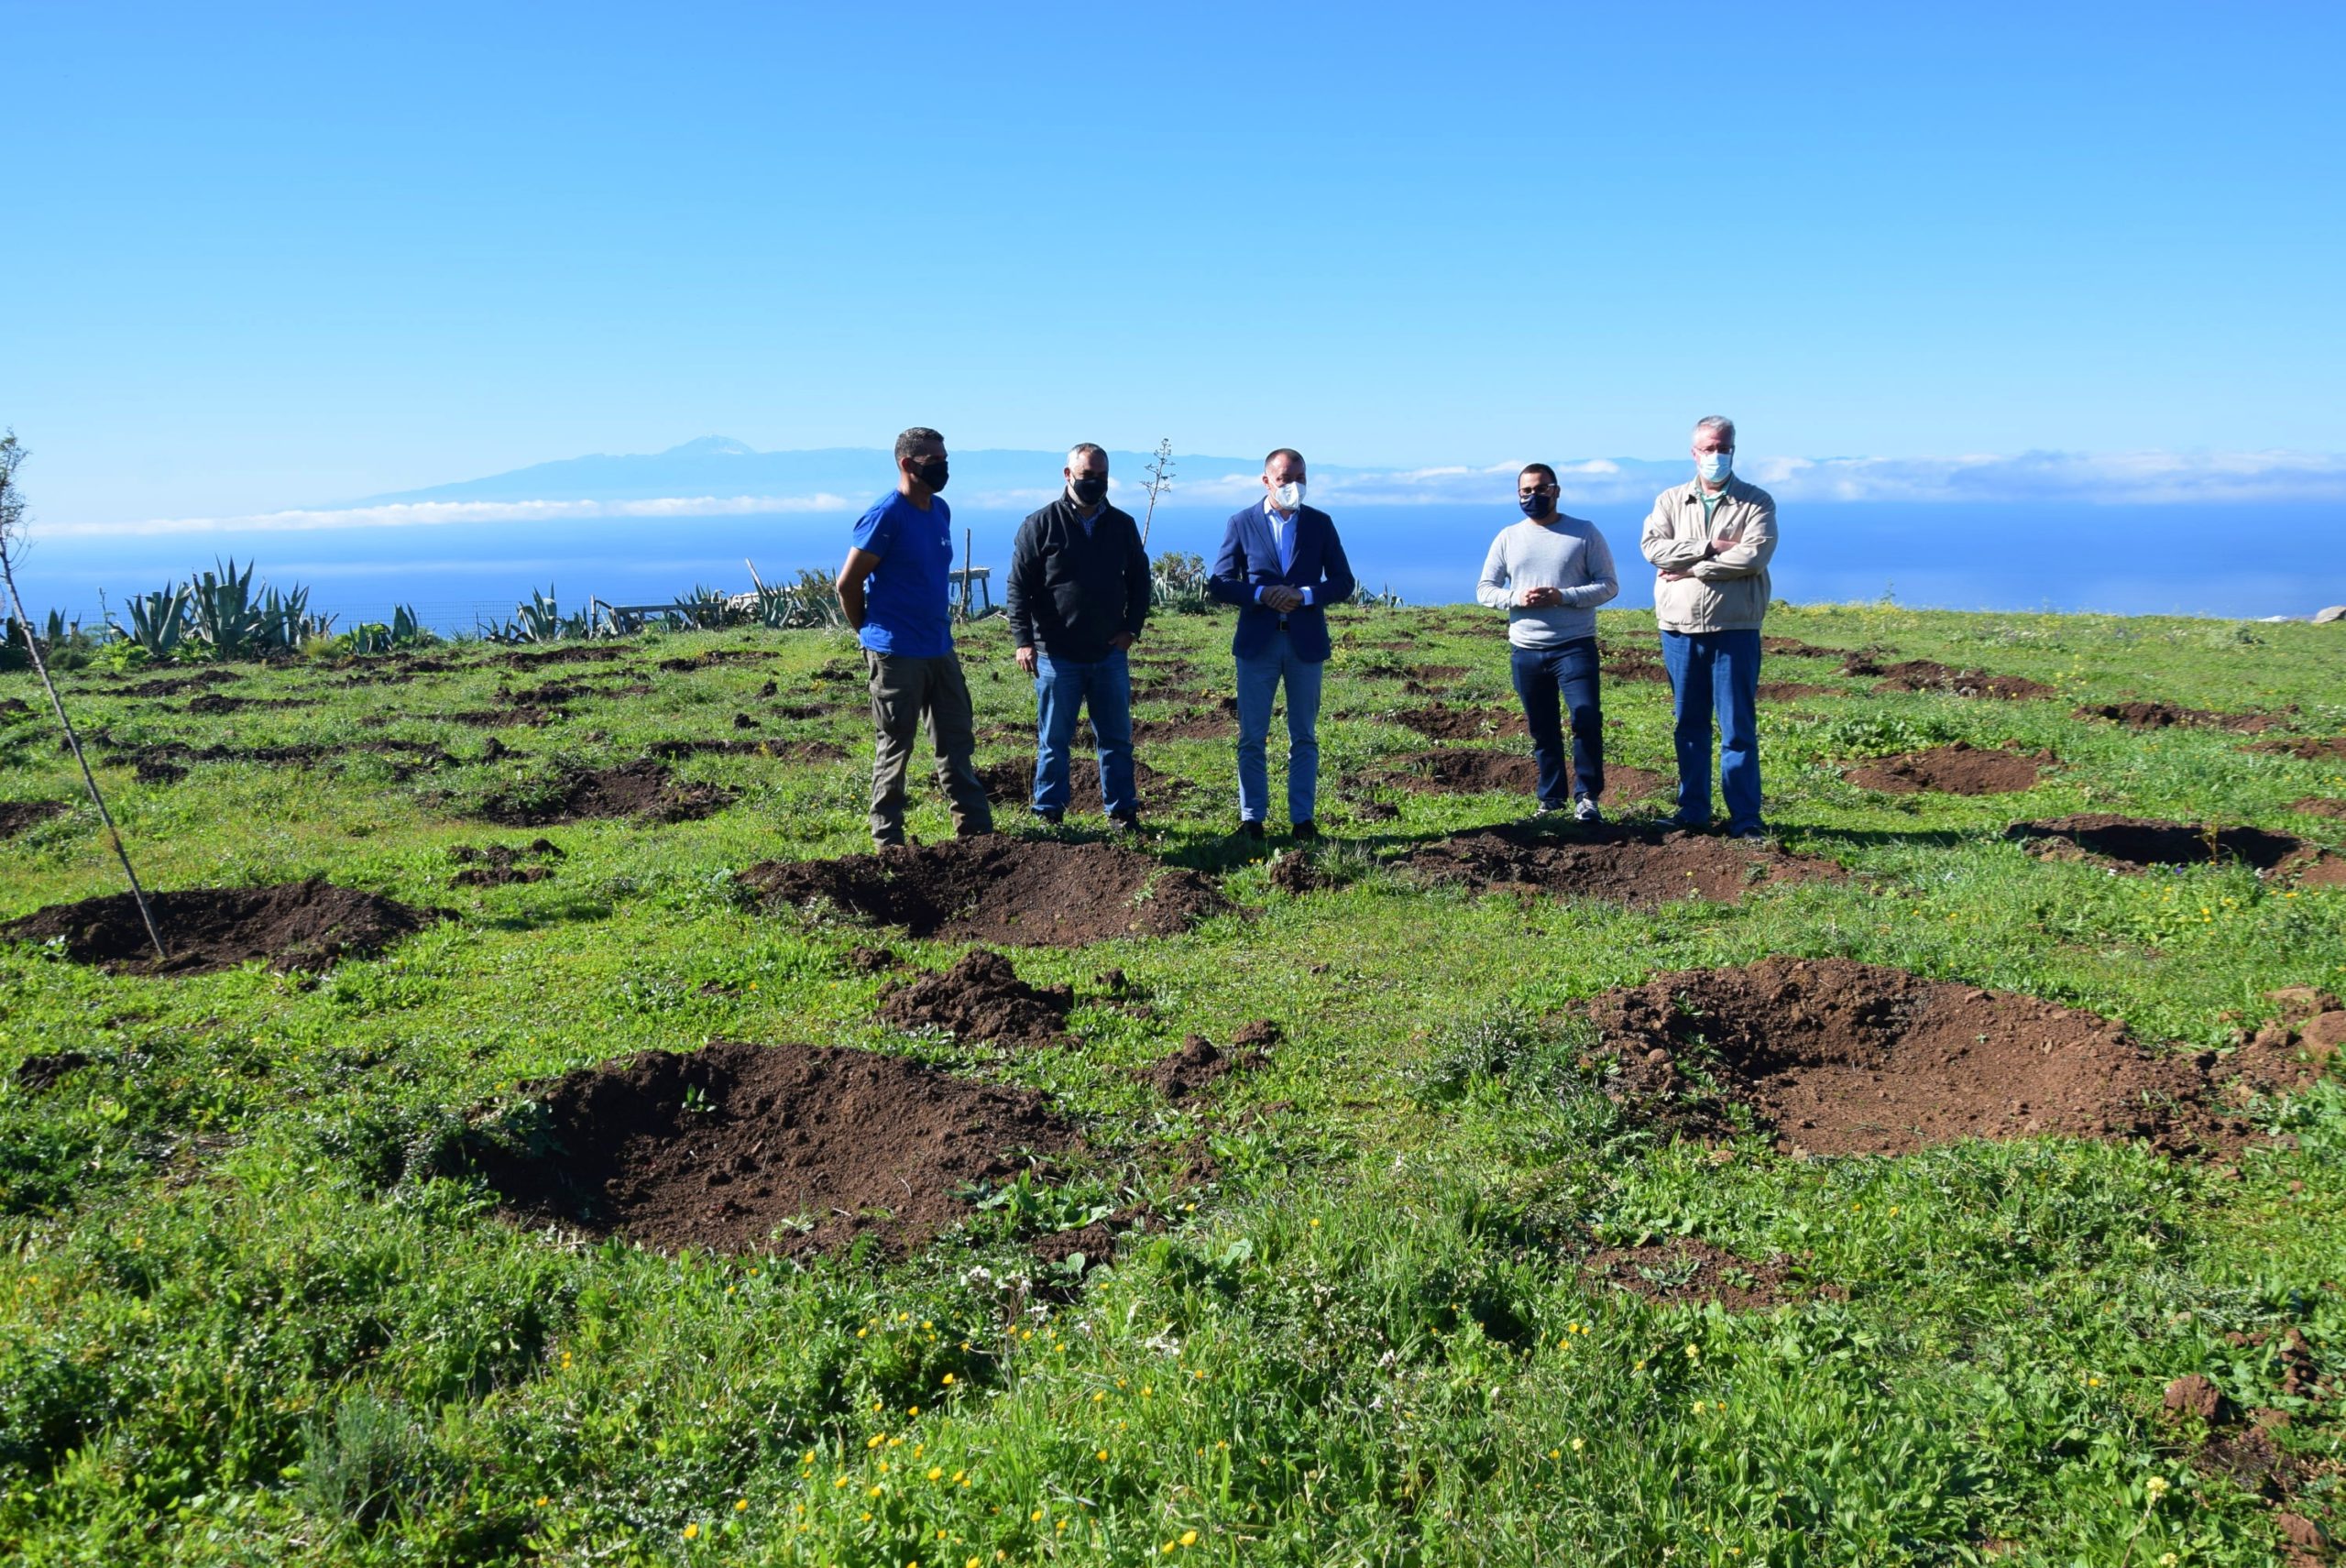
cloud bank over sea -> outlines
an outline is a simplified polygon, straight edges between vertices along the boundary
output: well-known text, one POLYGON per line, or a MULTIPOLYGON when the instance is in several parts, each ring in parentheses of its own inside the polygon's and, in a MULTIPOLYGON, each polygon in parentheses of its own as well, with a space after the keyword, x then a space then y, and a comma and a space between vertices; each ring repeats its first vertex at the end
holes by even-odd
MULTIPOLYGON (((714 436, 656 454, 580 457, 423 490, 236 517, 170 517, 127 521, 36 520, 34 533, 54 538, 269 533, 544 523, 571 521, 850 515, 891 486, 893 467, 884 450, 759 451, 714 436)), ((2292 452, 2097 454, 2034 452, 1943 458, 1747 456, 1741 472, 1787 504, 2160 505, 2346 502, 2346 455, 2292 452)), ((1514 478, 1525 458, 1490 464, 1406 468, 1315 464, 1310 473, 1314 501, 1328 508, 1503 507, 1511 503, 1514 478)), ((990 513, 1032 510, 1056 496, 1061 455, 1051 451, 982 450, 956 453, 948 499, 959 508, 990 513)), ((1616 458, 1554 459, 1568 508, 1639 503, 1689 477, 1685 462, 1616 458)), ((1168 505, 1238 507, 1260 495, 1256 459, 1178 455, 1168 505)), ((1146 453, 1113 453, 1114 499, 1129 509, 1143 502, 1146 453)))

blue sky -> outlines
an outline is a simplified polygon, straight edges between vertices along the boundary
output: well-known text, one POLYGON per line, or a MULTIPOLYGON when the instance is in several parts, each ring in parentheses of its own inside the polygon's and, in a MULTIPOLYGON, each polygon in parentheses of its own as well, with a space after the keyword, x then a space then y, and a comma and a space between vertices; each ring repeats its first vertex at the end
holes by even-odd
POLYGON ((249 514, 417 488, 588 452, 650 452, 717 432, 764 449, 876 445, 917 421, 966 447, 1046 447, 1074 438, 1244 455, 1280 443, 1365 469, 1677 453, 1694 415, 1735 413, 1752 459, 2093 453, 2337 453, 2341 207, 2329 195, 2346 6, 1527 7, 430 6, 79 5, 5 0, 8 219, 0 255, 0 415, 37 453, 24 477, 44 520, 70 523, 249 514))

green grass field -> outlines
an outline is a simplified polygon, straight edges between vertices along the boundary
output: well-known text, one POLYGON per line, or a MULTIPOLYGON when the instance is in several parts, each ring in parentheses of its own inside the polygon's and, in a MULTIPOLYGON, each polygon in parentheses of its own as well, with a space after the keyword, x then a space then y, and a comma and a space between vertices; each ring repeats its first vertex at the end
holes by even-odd
MULTIPOLYGON (((1838 861, 1849 877, 1650 912, 1418 885, 1386 862, 1413 843, 1526 815, 1525 797, 1420 794, 1360 781, 1423 740, 1390 721, 1410 667, 1457 664, 1450 701, 1511 704, 1501 629, 1473 609, 1341 612, 1322 726, 1326 889, 1290 895, 1238 844, 1229 741, 1144 743, 1142 761, 1194 786, 1152 817, 1151 854, 1211 872, 1240 910, 1175 938, 1011 952, 1023 978, 1079 985, 1121 967, 1148 1007, 1079 1006, 1080 1049, 1014 1052, 883 1026, 852 923, 759 908, 731 874, 753 862, 861 851, 870 737, 850 644, 828 634, 735 631, 641 639, 618 662, 512 670, 478 646, 404 684, 367 679, 389 664, 247 666, 208 693, 306 703, 202 714, 87 672, 65 679, 76 721, 116 746, 320 746, 310 763, 192 761, 172 784, 99 769, 148 886, 266 884, 318 875, 453 916, 322 977, 247 968, 181 980, 105 974, 27 944, 0 946, 0 1557, 50 1563, 2261 1563, 2286 1560, 2284 1513, 2346 1533, 2338 1399, 2346 1372, 2346 1079, 2253 1106, 2270 1139, 2227 1158, 2055 1138, 1958 1144, 1894 1158, 1798 1158, 1757 1131, 1716 1145, 1672 1140, 1604 1095, 1573 1047, 1580 1002, 1663 970, 1838 955, 2119 1016, 2159 1049, 2224 1051, 2276 1014, 2278 987, 2346 988, 2346 894, 2215 864, 2141 875, 2023 853, 2004 825, 2084 811, 2280 828, 2336 849, 2346 827, 2291 803, 2346 796, 2346 764, 2249 750, 2253 738, 2207 727, 2140 731, 2072 716, 2078 702, 2151 697, 2221 712, 2292 709, 2284 734, 2346 733, 2346 628, 1834 608, 1781 610, 1769 632, 2048 682, 2055 701, 1876 694, 1822 658, 1773 658, 1766 675, 1835 692, 1762 707, 1770 817, 1786 849, 1838 861), (1048 1191, 990 1209, 907 1259, 677 1255, 508 1222, 485 1187, 433 1157, 554 1073, 716 1038, 861 1047, 1047 1092, 1087 1137, 1048 1191), (625 762, 659 740, 836 740, 840 761, 696 754, 674 772, 740 794, 705 820, 496 829, 464 814, 568 764, 625 762), (1796 1288, 1771 1310, 1654 1302, 1583 1274, 1590 1249, 1684 1235, 1790 1268, 1796 1288), (1875 795, 1843 780, 1849 762, 1959 740, 2054 752, 2062 765, 2023 795, 1875 795), (1130 1070, 1262 1017, 1286 1035, 1268 1065, 1177 1107, 1130 1070), (2242 1433, 2162 1412, 2165 1387, 2200 1372, 2240 1408, 2282 1412, 2271 1497, 2210 1458, 2242 1433), (451 850, 544 832, 565 854, 544 882, 453 888, 451 850), (1036 1234, 1141 1204, 1156 1221, 1081 1277, 1035 1261, 1036 1234), (435 716, 500 706, 499 687, 628 680, 648 690, 548 699, 568 716, 544 727, 486 730, 435 716), (91 1060, 44 1089, 16 1076, 24 1058, 71 1050, 91 1060), (663 672, 657 661, 735 647, 773 656, 663 672), (389 740, 444 747, 445 764, 361 748, 389 740)), ((121 886, 87 800, 0 845, 0 920, 121 886)), ((0 675, 0 801, 78 799, 80 784, 29 674, 0 675)), ((1018 755, 1033 706, 995 619, 964 635, 986 762, 1018 755)), ((1612 760, 1670 773, 1666 688, 1619 681, 1606 689, 1612 760)), ((1190 661, 1183 692, 1228 689, 1227 620, 1166 617, 1145 651, 1190 661)), ((923 746, 911 831, 947 836, 923 746)), ((913 967, 944 968, 961 948, 893 938, 913 967)), ((1649 615, 1607 613, 1608 640, 1651 638, 1649 615)))

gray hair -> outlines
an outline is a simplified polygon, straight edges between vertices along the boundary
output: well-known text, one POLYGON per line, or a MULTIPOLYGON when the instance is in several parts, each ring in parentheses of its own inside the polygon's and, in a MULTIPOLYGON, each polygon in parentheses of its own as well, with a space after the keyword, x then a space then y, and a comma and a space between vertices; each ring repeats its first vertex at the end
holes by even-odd
POLYGON ((1711 415, 1699 420, 1694 429, 1698 433, 1707 430, 1716 433, 1724 445, 1731 450, 1736 446, 1736 428, 1733 421, 1726 416, 1711 415))
POLYGON ((1069 450, 1067 466, 1072 469, 1080 460, 1091 455, 1099 455, 1105 463, 1109 455, 1103 447, 1096 444, 1087 442, 1077 444, 1069 450))
POLYGON ((943 437, 937 430, 916 426, 904 430, 895 440, 894 457, 900 461, 913 455, 924 445, 943 445, 943 437))

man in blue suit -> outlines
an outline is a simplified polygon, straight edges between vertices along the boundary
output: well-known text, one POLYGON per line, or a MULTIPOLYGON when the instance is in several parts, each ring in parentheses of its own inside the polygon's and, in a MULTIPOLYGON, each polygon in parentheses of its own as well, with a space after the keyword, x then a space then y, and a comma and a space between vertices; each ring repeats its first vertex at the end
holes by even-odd
POLYGON ((1266 497, 1231 518, 1211 574, 1209 588, 1215 598, 1241 607, 1233 648, 1236 667, 1241 831, 1255 840, 1266 838, 1268 798, 1266 740, 1274 702, 1282 680, 1286 684, 1289 743, 1288 804, 1294 838, 1316 839, 1317 718, 1321 701, 1322 667, 1331 652, 1324 607, 1350 598, 1356 586, 1332 521, 1325 512, 1305 505, 1306 465, 1300 454, 1282 447, 1267 455, 1262 478, 1266 497))

